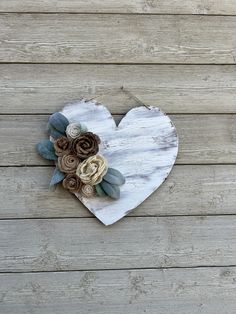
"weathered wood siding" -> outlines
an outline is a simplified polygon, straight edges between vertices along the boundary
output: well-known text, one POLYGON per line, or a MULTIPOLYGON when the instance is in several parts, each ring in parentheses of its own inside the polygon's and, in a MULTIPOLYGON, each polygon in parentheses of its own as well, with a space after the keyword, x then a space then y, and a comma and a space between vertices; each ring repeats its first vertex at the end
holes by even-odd
POLYGON ((55 2, 48 0, 40 0, 36 1, 32 0, 1 0, 0 5, 0 12, 57 12, 66 13, 64 12, 79 13, 123 13, 168 14, 204 14, 229 15, 236 14, 236 5, 234 0, 217 0, 213 1, 209 0, 183 0, 179 1, 173 0, 128 0, 130 1, 122 0, 118 1, 114 0, 102 0, 104 1, 96 0, 87 1, 81 0, 62 0, 55 2))
POLYGON ((0 92, 1 96, 0 109, 1 113, 20 114, 28 113, 33 114, 52 113, 61 109, 67 102, 73 102, 82 96, 90 98, 97 96, 113 114, 125 114, 128 110, 137 105, 135 101, 120 91, 120 87, 124 86, 148 105, 158 106, 168 113, 236 113, 236 104, 235 100, 236 88, 236 82, 235 78, 236 70, 236 65, 133 65, 55 64, 0 64, 0 92))
POLYGON ((218 16, 156 15, 137 15, 81 14, 0 14, 0 39, 1 43, 0 52, 0 62, 68 63, 162 63, 229 64, 235 63, 236 57, 236 38, 235 34, 236 22, 236 16, 230 16, 226 17, 218 16))
MULTIPOLYGON (((236 180, 235 176, 236 170, 236 165, 177 165, 173 169, 166 182, 159 188, 158 192, 153 194, 140 206, 135 210, 128 215, 130 216, 148 216, 203 215, 213 215, 236 214, 236 180)), ((0 213, 0 218, 46 218, 55 217, 59 218, 68 217, 91 217, 91 215, 79 201, 60 186, 52 193, 48 188, 53 169, 46 167, 40 167, 0 167, 0 198, 4 204, 0 213)))
POLYGON ((114 269, 186 267, 207 266, 217 266, 234 265, 236 253, 236 216, 202 217, 185 217, 127 217, 111 226, 106 227, 95 218, 42 219, 4 220, 0 221, 0 245, 2 249, 0 253, 0 272, 65 271, 96 269, 114 269))
POLYGON ((235 242, 236 218, 236 99, 236 0, 215 1, 209 0, 119 0, 66 0, 55 1, 47 0, 0 0, 0 233, 0 314, 7 314, 109 314, 167 314, 235 314, 236 248, 235 242), (67 103, 83 97, 98 97, 107 106, 118 122, 129 109, 138 105, 119 89, 123 85, 147 104, 160 107, 172 116, 180 138, 180 150, 176 165, 168 179, 152 196, 127 217, 111 227, 105 228, 71 195, 59 187, 54 193, 48 190, 48 183, 53 168, 36 155, 34 145, 46 135, 44 130, 49 114, 60 109, 67 103))
POLYGON ((236 271, 235 267, 196 268, 149 270, 123 270, 72 272, 31 273, 19 274, 0 274, 1 283, 0 287, 1 301, 0 310, 5 314, 17 314, 21 313, 28 314, 54 313, 61 314, 67 313, 74 314, 82 313, 111 314, 118 314, 122 313, 141 314, 146 313, 191 314, 205 313, 209 314, 224 313, 235 313, 235 287, 236 271))

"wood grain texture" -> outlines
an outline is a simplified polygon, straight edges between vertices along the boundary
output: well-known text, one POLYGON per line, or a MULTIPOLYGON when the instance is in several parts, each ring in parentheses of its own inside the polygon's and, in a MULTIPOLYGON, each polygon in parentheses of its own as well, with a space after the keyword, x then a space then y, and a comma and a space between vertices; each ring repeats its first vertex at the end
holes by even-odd
POLYGON ((232 65, 225 66, 217 65, 118 65, 52 64, 0 64, 0 92, 1 96, 0 113, 52 113, 59 110, 68 102, 73 102, 81 97, 91 98, 99 95, 98 100, 105 104, 112 113, 123 114, 133 107, 138 106, 136 102, 119 89, 123 85, 130 91, 148 105, 159 106, 167 113, 236 113, 236 104, 235 100, 236 88, 236 82, 235 78, 236 66, 232 65))
POLYGON ((133 314, 161 314, 165 313, 172 314, 197 314, 201 313, 214 314, 218 313, 225 314, 235 314, 235 291, 236 271, 235 267, 223 267, 221 268, 175 269, 153 270, 88 271, 84 272, 17 274, 0 274, 0 294, 1 298, 0 311, 5 314, 50 314, 54 313, 61 314, 67 313, 74 314, 85 314, 89 313, 104 314, 122 314, 126 313, 133 314))
POLYGON ((198 217, 183 217, 161 217, 157 218, 151 217, 126 217, 115 224, 106 228, 95 218, 52 219, 0 220, 0 272, 75 270, 106 269, 171 267, 220 266, 234 265, 236 256, 236 216, 198 217))
POLYGON ((0 38, 1 43, 0 52, 0 62, 18 62, 53 63, 57 62, 72 63, 195 63, 207 63, 216 64, 220 63, 231 64, 236 62, 236 39, 235 35, 236 17, 232 16, 225 17, 217 16, 190 16, 142 15, 138 16, 134 15, 65 14, 0 14, 0 27, 1 31, 0 38))
POLYGON ((76 13, 74 12, 83 13, 139 13, 186 14, 218 14, 231 15, 236 14, 236 5, 234 0, 215 1, 205 0, 184 0, 180 1, 172 0, 131 0, 127 1, 123 0, 118 1, 114 0, 92 0, 88 1, 78 0, 61 0, 56 2, 56 3, 49 0, 41 0, 37 1, 31 0, 1 0, 0 5, 0 12, 69 12, 76 13))
MULTIPOLYGON (((220 163, 236 163, 236 115, 173 115, 171 118, 175 125, 179 136, 180 145, 177 163, 182 164, 195 163, 199 164, 220 163)), ((20 116, 4 115, 0 117, 0 152, 1 156, 0 165, 44 165, 49 164, 53 164, 42 159, 36 152, 35 145, 42 139, 48 137, 45 130, 48 117, 43 115, 33 116, 20 116)), ((123 117, 121 116, 115 116, 115 119, 118 121, 123 117)))
MULTIPOLYGON (((191 166, 175 166, 168 178, 163 185, 140 206, 134 211, 129 214, 129 216, 192 215, 236 214, 236 181, 235 176, 236 170, 236 166, 219 165, 191 166)), ((61 187, 58 187, 55 192, 49 191, 48 187, 53 170, 49 168, 39 167, 30 168, 24 167, 2 167, 0 170, 0 197, 1 201, 0 206, 0 218, 29 218, 70 217, 91 217, 91 215, 87 210, 76 198, 61 187)))

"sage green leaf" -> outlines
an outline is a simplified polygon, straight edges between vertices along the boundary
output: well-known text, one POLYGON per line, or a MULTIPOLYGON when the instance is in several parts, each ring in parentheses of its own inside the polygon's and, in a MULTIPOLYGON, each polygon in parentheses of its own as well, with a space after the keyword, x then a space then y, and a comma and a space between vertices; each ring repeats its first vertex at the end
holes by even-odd
POLYGON ((60 171, 58 167, 56 167, 54 171, 53 175, 50 182, 50 187, 51 187, 59 183, 65 178, 65 174, 64 173, 60 171))
POLYGON ((66 135, 64 134, 63 134, 55 129, 56 128, 52 127, 53 126, 49 124, 49 131, 50 137, 51 135, 54 139, 58 139, 60 137, 66 135))
POLYGON ((106 196, 106 194, 102 188, 100 184, 97 184, 95 187, 96 191, 98 195, 99 196, 104 197, 102 196, 106 196))
POLYGON ((67 118, 65 116, 58 112, 57 112, 50 116, 49 121, 49 127, 50 129, 53 128, 59 132, 64 135, 66 130, 67 125, 68 127, 69 122, 67 118))
POLYGON ((103 177, 103 181, 104 180, 109 183, 113 185, 115 185, 119 186, 123 184, 123 177, 121 177, 115 176, 109 173, 108 173, 103 177))
MULTIPOLYGON (((125 178, 121 172, 113 168, 108 168, 107 174, 105 175, 108 175, 108 181, 106 178, 107 183, 108 182, 114 184, 121 185, 125 183, 125 178), (115 181, 120 183, 113 183, 109 181, 113 179, 113 177, 115 177, 118 179, 115 181), (112 176, 112 178, 109 177, 112 176)), ((105 180, 105 177, 104 178, 105 180)))
POLYGON ((100 184, 105 193, 110 197, 114 199, 119 199, 120 197, 120 188, 116 185, 112 185, 109 183, 103 180, 100 184))
POLYGON ((49 140, 45 140, 47 139, 41 141, 37 144, 36 148, 39 154, 44 158, 48 160, 57 160, 57 156, 56 156, 54 147, 53 143, 49 140))

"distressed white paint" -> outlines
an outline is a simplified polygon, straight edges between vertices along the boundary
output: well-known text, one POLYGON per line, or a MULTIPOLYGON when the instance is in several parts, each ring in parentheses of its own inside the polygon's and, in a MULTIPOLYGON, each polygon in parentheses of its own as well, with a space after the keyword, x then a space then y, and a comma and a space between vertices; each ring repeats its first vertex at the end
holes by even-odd
POLYGON ((121 188, 121 196, 119 200, 113 200, 107 197, 101 197, 85 198, 78 194, 75 194, 87 208, 101 221, 106 225, 112 224, 120 219, 134 209, 159 187, 166 178, 171 170, 175 162, 178 150, 178 139, 175 128, 169 117, 156 107, 149 107, 141 106, 130 110, 117 126, 110 113, 104 106, 95 102, 82 100, 80 102, 66 106, 62 111, 70 122, 82 122, 86 124, 89 130, 99 135, 102 141, 99 153, 105 156, 108 160, 109 166, 117 169, 122 172, 126 179, 126 183, 121 188))

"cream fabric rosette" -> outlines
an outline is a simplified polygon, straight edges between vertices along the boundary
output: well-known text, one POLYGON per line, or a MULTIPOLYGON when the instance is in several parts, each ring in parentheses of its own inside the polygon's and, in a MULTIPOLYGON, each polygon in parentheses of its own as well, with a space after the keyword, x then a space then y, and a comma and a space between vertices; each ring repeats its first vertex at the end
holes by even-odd
POLYGON ((80 163, 77 169, 76 173, 83 183, 92 185, 96 185, 101 182, 103 177, 106 173, 108 169, 108 165, 107 161, 103 156, 99 155, 94 155, 96 156, 92 156, 80 163))
POLYGON ((67 126, 66 130, 66 134, 68 137, 69 138, 74 139, 81 135, 83 133, 87 131, 87 127, 84 125, 80 123, 71 123, 67 126))

